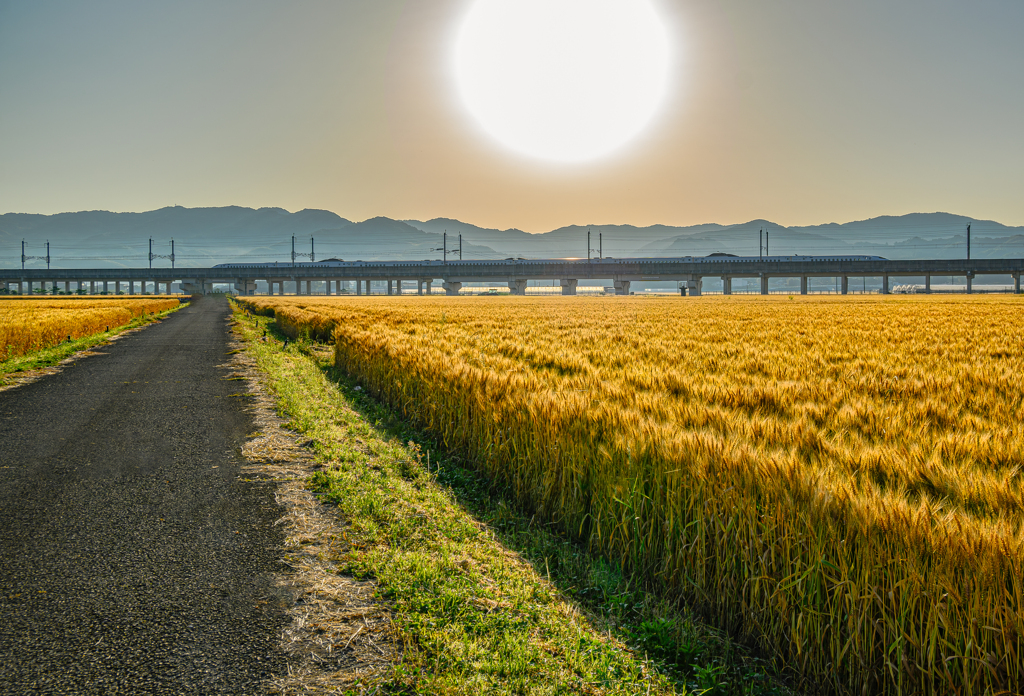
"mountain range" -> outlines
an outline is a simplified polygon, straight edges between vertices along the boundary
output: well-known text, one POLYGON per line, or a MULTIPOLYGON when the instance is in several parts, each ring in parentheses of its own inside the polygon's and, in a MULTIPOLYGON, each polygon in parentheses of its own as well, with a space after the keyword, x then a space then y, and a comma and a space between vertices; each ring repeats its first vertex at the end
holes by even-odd
MULTIPOLYGON (((153 254, 168 256, 173 238, 177 266, 206 266, 222 262, 265 261, 291 262, 293 240, 297 254, 315 253, 316 260, 413 260, 441 258, 446 246, 450 259, 460 258, 474 259, 587 257, 589 232, 591 255, 673 257, 721 252, 757 257, 763 231, 770 255, 870 254, 893 258, 961 258, 966 255, 966 226, 971 225, 972 256, 979 258, 1024 258, 1024 228, 947 213, 912 214, 836 224, 788 227, 766 220, 754 220, 737 225, 707 224, 688 226, 572 225, 541 233, 485 228, 453 219, 395 220, 381 216, 357 223, 325 210, 303 210, 293 213, 280 208, 187 208, 176 206, 142 213, 91 211, 46 215, 11 213, 0 215, 0 267, 12 268, 20 266, 22 239, 28 256, 43 256, 49 240, 51 267, 146 267, 151 239, 153 254)), ((44 262, 31 259, 25 267, 40 267, 44 262)), ((170 261, 157 257, 153 265, 166 266, 170 261)))

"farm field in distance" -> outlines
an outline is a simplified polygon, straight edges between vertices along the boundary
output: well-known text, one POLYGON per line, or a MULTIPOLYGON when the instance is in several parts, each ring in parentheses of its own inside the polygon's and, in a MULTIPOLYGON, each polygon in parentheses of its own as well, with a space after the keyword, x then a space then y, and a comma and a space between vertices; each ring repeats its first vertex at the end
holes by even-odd
POLYGON ((334 341, 336 363, 416 424, 468 459, 528 508, 613 559, 653 590, 687 602, 718 625, 757 644, 780 661, 801 689, 850 693, 1017 693, 1024 685, 1024 487, 1024 302, 1007 297, 681 298, 240 298, 244 307, 273 315, 286 334, 334 341))
POLYGON ((60 344, 69 338, 76 339, 122 326, 146 313, 150 314, 177 307, 180 301, 175 297, 154 296, 134 297, 115 296, 66 298, 48 297, 0 297, 0 344, 3 348, 0 361, 7 360, 60 344))

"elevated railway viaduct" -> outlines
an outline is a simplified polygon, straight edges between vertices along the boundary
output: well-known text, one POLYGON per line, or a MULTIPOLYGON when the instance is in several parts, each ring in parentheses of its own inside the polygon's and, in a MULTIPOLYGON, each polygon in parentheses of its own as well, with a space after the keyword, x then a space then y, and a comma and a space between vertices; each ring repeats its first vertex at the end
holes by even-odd
POLYGON ((711 257, 649 258, 576 260, 570 259, 475 261, 324 262, 291 264, 225 264, 209 268, 65 269, 0 270, 0 287, 26 295, 38 287, 62 287, 67 291, 78 290, 134 294, 151 288, 157 292, 163 284, 169 292, 171 282, 180 283, 185 292, 207 293, 215 283, 230 283, 238 294, 255 294, 257 280, 267 282, 271 294, 284 293, 284 283, 293 283, 298 294, 310 294, 312 282, 325 282, 327 295, 340 292, 343 284, 354 283, 356 295, 369 291, 369 282, 386 281, 389 294, 400 293, 413 282, 419 295, 430 291, 433 283, 440 282, 448 295, 457 295, 465 282, 506 282, 513 295, 525 294, 528 280, 559 281, 564 295, 575 295, 579 280, 612 280, 616 294, 629 294, 631 283, 642 281, 679 281, 683 294, 700 296, 704 278, 721 277, 725 294, 731 294, 733 278, 759 278, 761 293, 767 295, 769 278, 800 278, 800 293, 807 294, 809 278, 838 278, 842 294, 848 293, 850 278, 872 277, 881 279, 882 293, 890 292, 890 278, 923 278, 926 292, 930 291, 932 276, 965 277, 967 292, 971 292, 975 277, 987 275, 1012 276, 1015 293, 1020 293, 1024 259, 924 260, 889 260, 875 257, 835 256, 711 257))

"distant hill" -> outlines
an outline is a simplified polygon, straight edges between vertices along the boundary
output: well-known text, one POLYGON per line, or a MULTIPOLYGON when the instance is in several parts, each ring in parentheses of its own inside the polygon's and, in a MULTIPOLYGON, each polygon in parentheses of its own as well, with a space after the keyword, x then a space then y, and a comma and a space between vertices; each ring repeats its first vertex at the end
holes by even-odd
MULTIPOLYGON (((148 241, 152 236, 154 253, 167 254, 173 237, 178 267, 204 266, 233 260, 290 262, 293 235, 298 253, 309 253, 313 237, 317 259, 340 258, 348 260, 441 259, 444 233, 448 233, 448 250, 457 250, 459 233, 463 238, 463 259, 498 259, 510 257, 586 257, 588 229, 592 252, 614 257, 703 255, 718 252, 757 256, 760 230, 766 231, 770 254, 874 254, 891 258, 959 258, 965 254, 967 224, 972 224, 972 256, 1024 258, 1024 228, 944 213, 917 214, 881 217, 848 223, 787 227, 762 219, 734 225, 710 224, 689 226, 572 225, 536 235, 516 229, 489 229, 447 218, 402 221, 378 217, 356 223, 325 210, 302 210, 294 213, 278 208, 186 208, 177 206, 141 213, 93 211, 44 215, 10 213, 0 216, 0 267, 19 267, 22 238, 26 241, 28 255, 41 256, 49 239, 53 267, 145 267, 148 262, 148 241)), ((154 265, 167 265, 167 260, 157 259, 154 265)))

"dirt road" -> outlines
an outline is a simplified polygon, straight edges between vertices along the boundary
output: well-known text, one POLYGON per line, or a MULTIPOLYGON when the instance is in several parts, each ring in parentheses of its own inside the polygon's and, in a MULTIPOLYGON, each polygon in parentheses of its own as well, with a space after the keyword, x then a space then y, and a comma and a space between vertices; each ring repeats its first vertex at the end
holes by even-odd
POLYGON ((280 514, 270 485, 240 482, 240 445, 252 425, 237 394, 244 383, 227 380, 229 308, 226 299, 209 297, 179 311, 160 323, 104 347, 53 376, 0 394, 0 693, 149 694, 263 694, 263 680, 284 665, 274 646, 285 617, 270 591, 282 541, 273 524, 280 514))

